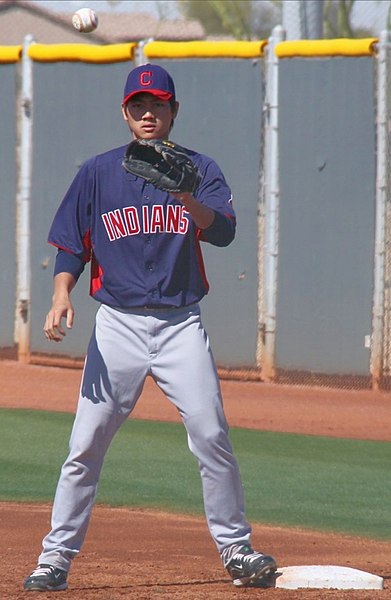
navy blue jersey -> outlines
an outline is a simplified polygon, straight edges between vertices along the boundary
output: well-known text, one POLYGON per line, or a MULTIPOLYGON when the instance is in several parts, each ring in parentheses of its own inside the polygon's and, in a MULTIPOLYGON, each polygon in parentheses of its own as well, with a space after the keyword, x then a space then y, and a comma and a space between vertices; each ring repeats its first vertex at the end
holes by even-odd
POLYGON ((87 160, 81 167, 68 190, 55 216, 49 234, 48 242, 60 249, 55 272, 68 271, 73 273, 73 268, 66 268, 67 257, 80 262, 81 269, 91 260, 91 295, 98 301, 114 307, 168 306, 181 307, 197 302, 207 293, 209 288, 200 247, 200 240, 219 246, 227 246, 235 237, 236 217, 233 209, 231 191, 220 169, 212 159, 190 150, 185 150, 200 170, 203 179, 194 194, 198 201, 214 210, 215 218, 210 228, 199 230, 184 206, 171 195, 158 189, 126 171, 121 164, 127 146, 122 146, 87 160))

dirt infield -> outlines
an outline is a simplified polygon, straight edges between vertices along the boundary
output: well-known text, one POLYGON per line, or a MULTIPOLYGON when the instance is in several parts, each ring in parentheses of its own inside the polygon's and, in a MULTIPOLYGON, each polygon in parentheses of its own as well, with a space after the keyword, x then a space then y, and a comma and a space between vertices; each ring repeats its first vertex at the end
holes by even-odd
MULTIPOLYGON (((332 535, 304 530, 254 525, 253 546, 266 550, 276 556, 280 565, 331 564, 353 567, 374 573, 385 578, 385 589, 381 591, 363 591, 251 589, 235 590, 223 569, 203 519, 156 512, 96 506, 82 555, 75 561, 70 577, 70 588, 60 595, 71 600, 170 599, 207 600, 231 600, 240 598, 303 599, 313 600, 335 598, 354 600, 379 598, 391 600, 391 542, 382 542, 349 536, 332 535)), ((272 385, 254 382, 222 381, 225 409, 231 426, 339 437, 391 441, 391 393, 358 392, 272 385)), ((0 503, 2 554, 0 570, 0 598, 6 600, 27 598, 22 589, 22 580, 35 564, 42 537, 49 527, 50 506, 0 503)), ((0 406, 7 407, 74 411, 81 370, 18 364, 9 360, 0 361, 0 406)), ((141 399, 134 413, 135 418, 179 421, 176 412, 152 382, 148 380, 141 399)), ((40 593, 39 599, 52 598, 52 594, 40 593)))

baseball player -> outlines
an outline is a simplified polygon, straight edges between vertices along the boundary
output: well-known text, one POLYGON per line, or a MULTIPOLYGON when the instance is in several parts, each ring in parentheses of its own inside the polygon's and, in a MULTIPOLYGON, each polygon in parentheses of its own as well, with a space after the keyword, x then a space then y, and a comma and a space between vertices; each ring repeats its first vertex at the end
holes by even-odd
MULTIPOLYGON (((100 303, 85 360, 77 410, 69 444, 70 449, 60 474, 52 511, 51 531, 45 537, 37 566, 24 581, 24 589, 31 591, 66 590, 68 570, 83 544, 95 499, 102 463, 113 437, 132 411, 142 391, 145 378, 150 375, 178 410, 187 432, 189 447, 199 464, 207 524, 223 563, 236 586, 265 584, 276 570, 276 562, 271 556, 254 551, 251 546, 251 528, 245 517, 243 490, 237 463, 230 444, 217 373, 207 334, 201 322, 199 302, 209 290, 200 248, 200 240, 223 248, 234 240, 236 223, 230 188, 217 164, 206 156, 190 150, 185 150, 201 176, 195 192, 168 193, 125 170, 122 160, 128 146, 121 146, 87 160, 80 168, 57 211, 47 240, 57 248, 52 304, 44 323, 46 339, 58 342, 65 336, 64 318, 68 329, 72 327, 74 316, 71 293, 87 262, 91 262, 90 294, 100 303)), ((134 140, 167 140, 178 112, 174 83, 170 75, 158 65, 145 64, 130 71, 124 88, 122 112, 134 140)))

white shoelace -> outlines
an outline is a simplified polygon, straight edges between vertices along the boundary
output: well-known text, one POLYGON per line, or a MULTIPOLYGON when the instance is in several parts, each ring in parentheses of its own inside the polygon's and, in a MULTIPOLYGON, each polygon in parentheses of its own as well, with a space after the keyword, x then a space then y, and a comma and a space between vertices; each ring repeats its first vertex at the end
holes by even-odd
POLYGON ((31 573, 30 577, 37 577, 41 576, 48 575, 54 571, 55 567, 51 565, 47 565, 43 566, 39 566, 31 573))

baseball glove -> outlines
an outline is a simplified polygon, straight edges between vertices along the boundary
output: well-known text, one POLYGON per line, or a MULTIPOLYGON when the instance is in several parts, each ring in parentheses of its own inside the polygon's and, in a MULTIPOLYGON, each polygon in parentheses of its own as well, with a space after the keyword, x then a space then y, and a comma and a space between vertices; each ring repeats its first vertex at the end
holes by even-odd
POLYGON ((144 179, 149 183, 162 190, 169 192, 188 192, 193 193, 199 183, 201 178, 199 172, 182 147, 168 140, 144 139, 139 139, 130 143, 126 151, 122 164, 125 169, 129 172, 144 179))

